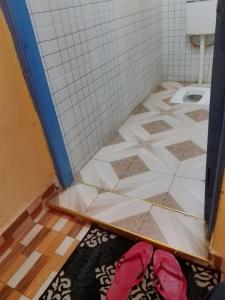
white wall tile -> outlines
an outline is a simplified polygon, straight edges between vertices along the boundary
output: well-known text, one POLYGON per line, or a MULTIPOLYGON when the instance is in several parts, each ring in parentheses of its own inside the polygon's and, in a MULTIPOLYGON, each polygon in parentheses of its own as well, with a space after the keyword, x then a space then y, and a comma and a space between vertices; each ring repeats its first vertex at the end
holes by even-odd
POLYGON ((122 124, 133 109, 138 104, 150 93, 161 80, 162 68, 162 0, 80 0, 76 1, 64 0, 27 0, 28 7, 33 25, 56 111, 70 160, 74 173, 78 171, 102 145, 107 138, 122 124))

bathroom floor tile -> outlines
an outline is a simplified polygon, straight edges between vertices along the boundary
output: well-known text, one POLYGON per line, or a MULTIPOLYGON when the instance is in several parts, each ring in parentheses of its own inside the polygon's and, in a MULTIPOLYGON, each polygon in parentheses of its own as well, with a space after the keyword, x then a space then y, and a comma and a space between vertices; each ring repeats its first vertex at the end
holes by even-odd
POLYGON ((165 138, 169 137, 173 135, 180 129, 186 129, 187 125, 179 115, 174 115, 170 113, 164 113, 150 112, 152 113, 147 113, 136 116, 131 116, 124 124, 120 129, 120 133, 127 142, 137 143, 138 144, 142 144, 146 142, 158 141, 165 138))
POLYGON ((171 192, 169 192, 165 194, 164 197, 163 201, 162 206, 167 207, 171 209, 173 209, 181 212, 185 212, 184 210, 174 198, 170 193, 171 192))
POLYGON ((156 206, 153 206, 150 211, 148 216, 145 220, 139 232, 139 234, 146 236, 161 242, 188 253, 192 253, 194 255, 207 258, 208 252, 208 243, 206 237, 205 228, 205 224, 203 220, 190 216, 185 215, 181 213, 169 210, 168 209, 156 206))
POLYGON ((179 249, 184 252, 189 252, 206 259, 208 252, 208 245, 206 240, 203 217, 204 207, 204 185, 206 161, 208 119, 208 107, 190 104, 177 104, 173 105, 170 101, 177 89, 183 86, 180 82, 163 82, 161 88, 136 108, 124 124, 80 171, 79 181, 84 184, 67 192, 56 201, 60 205, 131 232, 140 234, 179 249))
POLYGON ((148 168, 142 160, 137 156, 134 156, 130 165, 126 170, 123 175, 122 178, 127 178, 133 176, 138 175, 142 173, 148 172, 149 170, 148 168))
POLYGON ((173 98, 169 97, 161 100, 164 101, 167 105, 171 106, 175 106, 180 104, 175 103, 172 103, 171 100, 173 98))
POLYGON ((111 145, 105 146, 100 149, 95 155, 93 158, 93 159, 101 161, 110 162, 116 161, 132 157, 133 156, 137 155, 138 152, 140 147, 137 143, 131 142, 122 142, 122 143, 111 145))
POLYGON ((107 192, 98 196, 96 199, 85 212, 85 215, 93 217, 98 220, 112 224, 112 223, 124 221, 126 219, 130 220, 131 217, 135 217, 137 221, 138 216, 143 217, 143 214, 149 211, 152 205, 151 204, 141 200, 127 197, 112 193, 107 192))
POLYGON ((189 178, 179 177, 175 176, 175 177, 169 190, 169 194, 173 199, 171 207, 170 205, 170 201, 166 202, 168 206, 169 207, 174 208, 174 204, 176 204, 177 202, 178 207, 181 207, 181 210, 185 212, 199 217, 204 218, 204 202, 205 186, 204 182, 203 182, 199 180, 194 180, 189 178))
MULTIPOLYGON (((192 130, 186 129, 185 130, 181 129, 180 129, 169 136, 161 139, 159 141, 152 143, 147 143, 148 150, 149 149, 150 149, 149 153, 154 153, 160 162, 162 164, 166 165, 168 169, 170 174, 175 174, 180 163, 180 158, 184 159, 184 155, 186 154, 185 158, 191 155, 186 149, 182 147, 185 142, 190 140, 192 134, 192 130), (173 145, 178 145, 176 146, 173 145)), ((154 171, 160 172, 160 170, 155 168, 154 171)), ((200 147, 197 144, 196 147, 200 147)))
POLYGON ((205 180, 206 168, 206 154, 204 154, 181 162, 177 170, 176 175, 178 176, 190 178, 204 181, 205 180))
POLYGON ((77 184, 68 189, 62 193, 61 193, 56 197, 48 201, 51 203, 60 207, 69 209, 73 211, 76 211, 80 213, 84 213, 85 211, 96 198, 98 196, 98 192, 97 188, 82 184, 77 184))
POLYGON ((167 123, 163 120, 158 120, 160 121, 157 121, 146 124, 143 125, 144 129, 150 133, 151 134, 153 134, 165 131, 166 131, 174 128, 172 127, 167 123))
POLYGON ((144 221, 148 214, 149 213, 142 213, 144 214, 140 214, 133 216, 120 220, 113 222, 112 221, 112 225, 116 226, 122 229, 124 229, 130 232, 137 233, 140 231, 141 226, 142 226, 144 221))
POLYGON ((162 193, 168 192, 174 176, 168 174, 158 173, 149 171, 141 174, 120 180, 114 189, 114 193, 115 192, 122 195, 126 195, 126 196, 150 201, 150 202, 155 200, 159 203, 162 193))
POLYGON ((149 202, 152 203, 160 205, 163 205, 165 201, 168 197, 168 192, 163 192, 165 193, 161 193, 154 196, 148 197, 150 198, 145 198, 144 200, 149 202))
POLYGON ((112 190, 119 181, 119 179, 111 164, 107 162, 92 159, 81 169, 80 173, 83 183, 91 185, 96 187, 108 189, 112 190))
POLYGON ((186 113, 187 116, 191 118, 197 122, 204 121, 204 120, 208 120, 209 114, 209 112, 207 110, 203 109, 200 109, 186 113))
POLYGON ((126 158, 119 160, 118 160, 111 162, 111 164, 113 168, 119 179, 122 179, 124 174, 126 171, 130 166, 133 160, 137 156, 134 156, 126 158))
POLYGON ((112 145, 124 142, 124 140, 122 136, 117 132, 116 133, 112 135, 113 136, 109 138, 105 144, 106 145, 112 145))
POLYGON ((188 141, 183 142, 167 146, 166 148, 180 161, 182 161, 199 156, 205 153, 205 151, 199 147, 199 146, 192 142, 193 141, 188 140, 188 141))
POLYGON ((150 111, 142 104, 141 104, 137 106, 135 110, 134 110, 132 114, 135 115, 145 113, 150 111))

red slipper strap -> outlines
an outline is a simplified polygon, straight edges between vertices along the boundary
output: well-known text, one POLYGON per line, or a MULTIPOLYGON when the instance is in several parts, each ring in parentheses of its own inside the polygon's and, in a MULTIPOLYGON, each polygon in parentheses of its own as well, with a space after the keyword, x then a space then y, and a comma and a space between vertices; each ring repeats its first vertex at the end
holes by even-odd
POLYGON ((154 272, 157 277, 158 274, 162 269, 167 272, 167 273, 173 277, 174 277, 179 280, 184 281, 184 276, 182 272, 182 275, 180 275, 171 270, 167 268, 168 264, 171 268, 174 268, 174 266, 175 265, 171 264, 170 260, 169 260, 166 258, 162 258, 162 259, 154 268, 154 272))
POLYGON ((124 257, 126 256, 122 256, 120 260, 116 263, 115 278, 116 282, 118 283, 119 281, 118 276, 117 276, 120 269, 124 262, 127 262, 133 260, 135 258, 139 258, 141 261, 143 269, 143 272, 141 272, 135 281, 129 286, 123 287, 125 289, 129 289, 138 284, 144 277, 146 269, 146 264, 144 260, 143 254, 140 252, 136 252, 138 253, 134 253, 132 256, 124 257), (122 259, 122 263, 121 261, 122 259))
MULTIPOLYGON (((183 273, 180 275, 172 271, 165 266, 169 266, 167 265, 171 266, 173 269, 174 265, 166 258, 162 258, 160 262, 155 266, 154 267, 154 274, 157 278, 160 283, 160 280, 158 276, 157 276, 160 271, 162 270, 166 271, 169 275, 181 281, 183 286, 182 289, 183 296, 185 296, 186 288, 186 281, 184 276, 183 273)), ((165 295, 166 297, 164 290, 162 289, 162 285, 155 283, 158 290, 165 299, 165 295)), ((184 297, 183 299, 185 299, 184 297)))

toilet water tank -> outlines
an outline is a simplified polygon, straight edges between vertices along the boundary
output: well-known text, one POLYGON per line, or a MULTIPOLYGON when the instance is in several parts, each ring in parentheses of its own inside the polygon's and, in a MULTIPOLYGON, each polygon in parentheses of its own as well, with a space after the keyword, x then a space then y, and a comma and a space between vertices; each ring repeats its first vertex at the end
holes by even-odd
POLYGON ((216 19, 216 14, 217 0, 202 0, 200 1, 187 1, 186 4, 187 20, 186 29, 186 33, 189 35, 206 35, 213 34, 215 33, 216 19))

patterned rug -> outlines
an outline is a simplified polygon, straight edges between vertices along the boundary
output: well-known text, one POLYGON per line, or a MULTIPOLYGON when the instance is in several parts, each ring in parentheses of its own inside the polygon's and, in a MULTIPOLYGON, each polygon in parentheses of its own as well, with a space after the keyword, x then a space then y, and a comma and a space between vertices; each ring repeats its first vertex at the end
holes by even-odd
MULTIPOLYGON (((71 256, 40 299, 45 300, 55 299, 60 300, 104 300, 109 287, 115 271, 114 264, 135 242, 120 237, 98 228, 92 227, 71 256)), ((208 293, 220 280, 220 273, 204 268, 200 266, 178 258, 179 262, 187 280, 188 288, 188 300, 202 300, 208 293)), ((153 278, 152 265, 149 265, 148 269, 142 282, 132 290, 129 300, 133 299, 138 300, 158 300, 162 299, 153 287, 153 278)))

